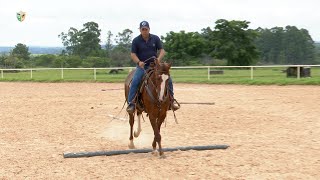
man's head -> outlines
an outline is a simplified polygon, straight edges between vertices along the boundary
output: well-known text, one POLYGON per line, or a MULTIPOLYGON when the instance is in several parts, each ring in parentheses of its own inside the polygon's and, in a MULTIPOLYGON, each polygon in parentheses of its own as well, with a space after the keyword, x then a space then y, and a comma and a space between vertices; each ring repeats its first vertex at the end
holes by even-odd
POLYGON ((149 24, 147 21, 142 21, 140 24, 140 29, 145 28, 146 28, 150 29, 149 24))
POLYGON ((148 36, 149 34, 150 29, 149 24, 147 21, 142 21, 140 24, 139 28, 140 30, 140 34, 141 32, 142 36, 148 36))

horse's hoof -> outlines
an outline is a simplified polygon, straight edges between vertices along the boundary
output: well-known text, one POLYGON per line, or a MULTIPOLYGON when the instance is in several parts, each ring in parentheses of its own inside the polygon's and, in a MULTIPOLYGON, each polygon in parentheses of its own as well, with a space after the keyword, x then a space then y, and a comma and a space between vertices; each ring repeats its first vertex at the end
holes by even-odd
POLYGON ((159 152, 157 150, 153 150, 152 153, 152 155, 157 156, 158 156, 159 152))
POLYGON ((128 145, 128 148, 131 149, 135 149, 135 146, 133 145, 128 145))
POLYGON ((140 131, 136 132, 134 132, 134 137, 136 138, 140 135, 140 131))
POLYGON ((163 152, 161 153, 160 154, 159 159, 165 159, 166 157, 166 156, 163 152))
POLYGON ((135 149, 135 145, 134 145, 133 141, 130 141, 128 144, 128 148, 131 149, 135 149))

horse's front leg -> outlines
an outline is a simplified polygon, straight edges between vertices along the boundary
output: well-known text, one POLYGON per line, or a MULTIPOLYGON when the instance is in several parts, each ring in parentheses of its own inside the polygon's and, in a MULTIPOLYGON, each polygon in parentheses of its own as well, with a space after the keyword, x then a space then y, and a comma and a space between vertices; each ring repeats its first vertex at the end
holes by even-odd
POLYGON ((130 134, 128 146, 130 149, 134 149, 135 147, 133 141, 133 132, 134 118, 134 113, 130 113, 129 116, 130 131, 130 134))
POLYGON ((162 149, 161 140, 161 136, 160 132, 161 126, 164 121, 165 117, 166 119, 166 114, 164 115, 159 117, 158 122, 157 120, 157 125, 159 136, 158 143, 159 149, 159 153, 161 157, 162 155, 163 157, 164 153, 162 149))
POLYGON ((156 154, 157 150, 156 149, 156 145, 158 142, 159 148, 161 145, 161 136, 159 130, 158 125, 156 121, 157 121, 157 118, 155 117, 149 116, 150 120, 154 133, 154 139, 152 144, 153 150, 153 154, 156 154))
POLYGON ((134 137, 138 138, 137 137, 141 134, 140 133, 142 130, 141 126, 141 122, 142 112, 137 112, 138 119, 136 120, 138 120, 138 124, 137 131, 134 131, 134 137))

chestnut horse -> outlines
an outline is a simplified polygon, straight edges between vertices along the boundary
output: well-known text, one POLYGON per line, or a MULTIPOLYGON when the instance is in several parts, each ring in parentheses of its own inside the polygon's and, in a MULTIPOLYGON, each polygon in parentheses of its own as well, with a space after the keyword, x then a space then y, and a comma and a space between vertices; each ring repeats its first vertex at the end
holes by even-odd
MULTIPOLYGON (((166 117, 170 104, 170 102, 168 82, 170 75, 169 71, 172 63, 159 63, 155 59, 155 62, 151 64, 149 69, 145 71, 144 79, 143 77, 141 86, 138 90, 135 100, 136 105, 136 109, 134 113, 129 114, 130 119, 129 120, 130 127, 129 148, 134 148, 133 137, 133 129, 135 113, 136 111, 138 118, 138 124, 137 131, 134 132, 134 136, 138 137, 141 131, 141 121, 142 111, 148 114, 150 121, 152 127, 154 132, 154 139, 152 145, 154 152, 156 152, 156 144, 158 143, 159 150, 160 156, 163 155, 161 140, 160 129, 163 122, 166 117)), ((131 81, 135 70, 133 70, 126 79, 125 84, 125 93, 126 101, 128 98, 128 94, 131 81)))

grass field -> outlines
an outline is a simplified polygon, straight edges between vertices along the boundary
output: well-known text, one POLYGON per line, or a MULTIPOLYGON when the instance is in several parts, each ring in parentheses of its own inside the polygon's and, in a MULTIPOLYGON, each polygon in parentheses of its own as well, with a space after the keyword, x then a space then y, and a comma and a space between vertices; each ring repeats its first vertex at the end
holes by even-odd
MULTIPOLYGON (((253 79, 251 79, 251 71, 247 68, 225 68, 215 69, 211 68, 211 70, 223 70, 223 74, 211 74, 208 80, 208 71, 206 68, 182 69, 171 69, 171 75, 175 83, 197 83, 220 84, 253 84, 257 85, 270 84, 277 84, 281 85, 292 84, 297 84, 320 85, 320 67, 313 67, 311 70, 311 77, 298 79, 293 77, 288 78, 284 72, 285 68, 254 68, 253 73, 253 79)), ((81 82, 81 81, 88 82, 124 82, 125 79, 130 69, 125 69, 117 74, 110 74, 108 69, 97 69, 95 74, 94 69, 64 69, 63 72, 59 69, 39 69, 32 71, 32 77, 30 70, 26 71, 20 71, 12 72, 4 70, 0 77, 0 81, 25 81, 48 82, 74 82, 72 81, 81 82)))

